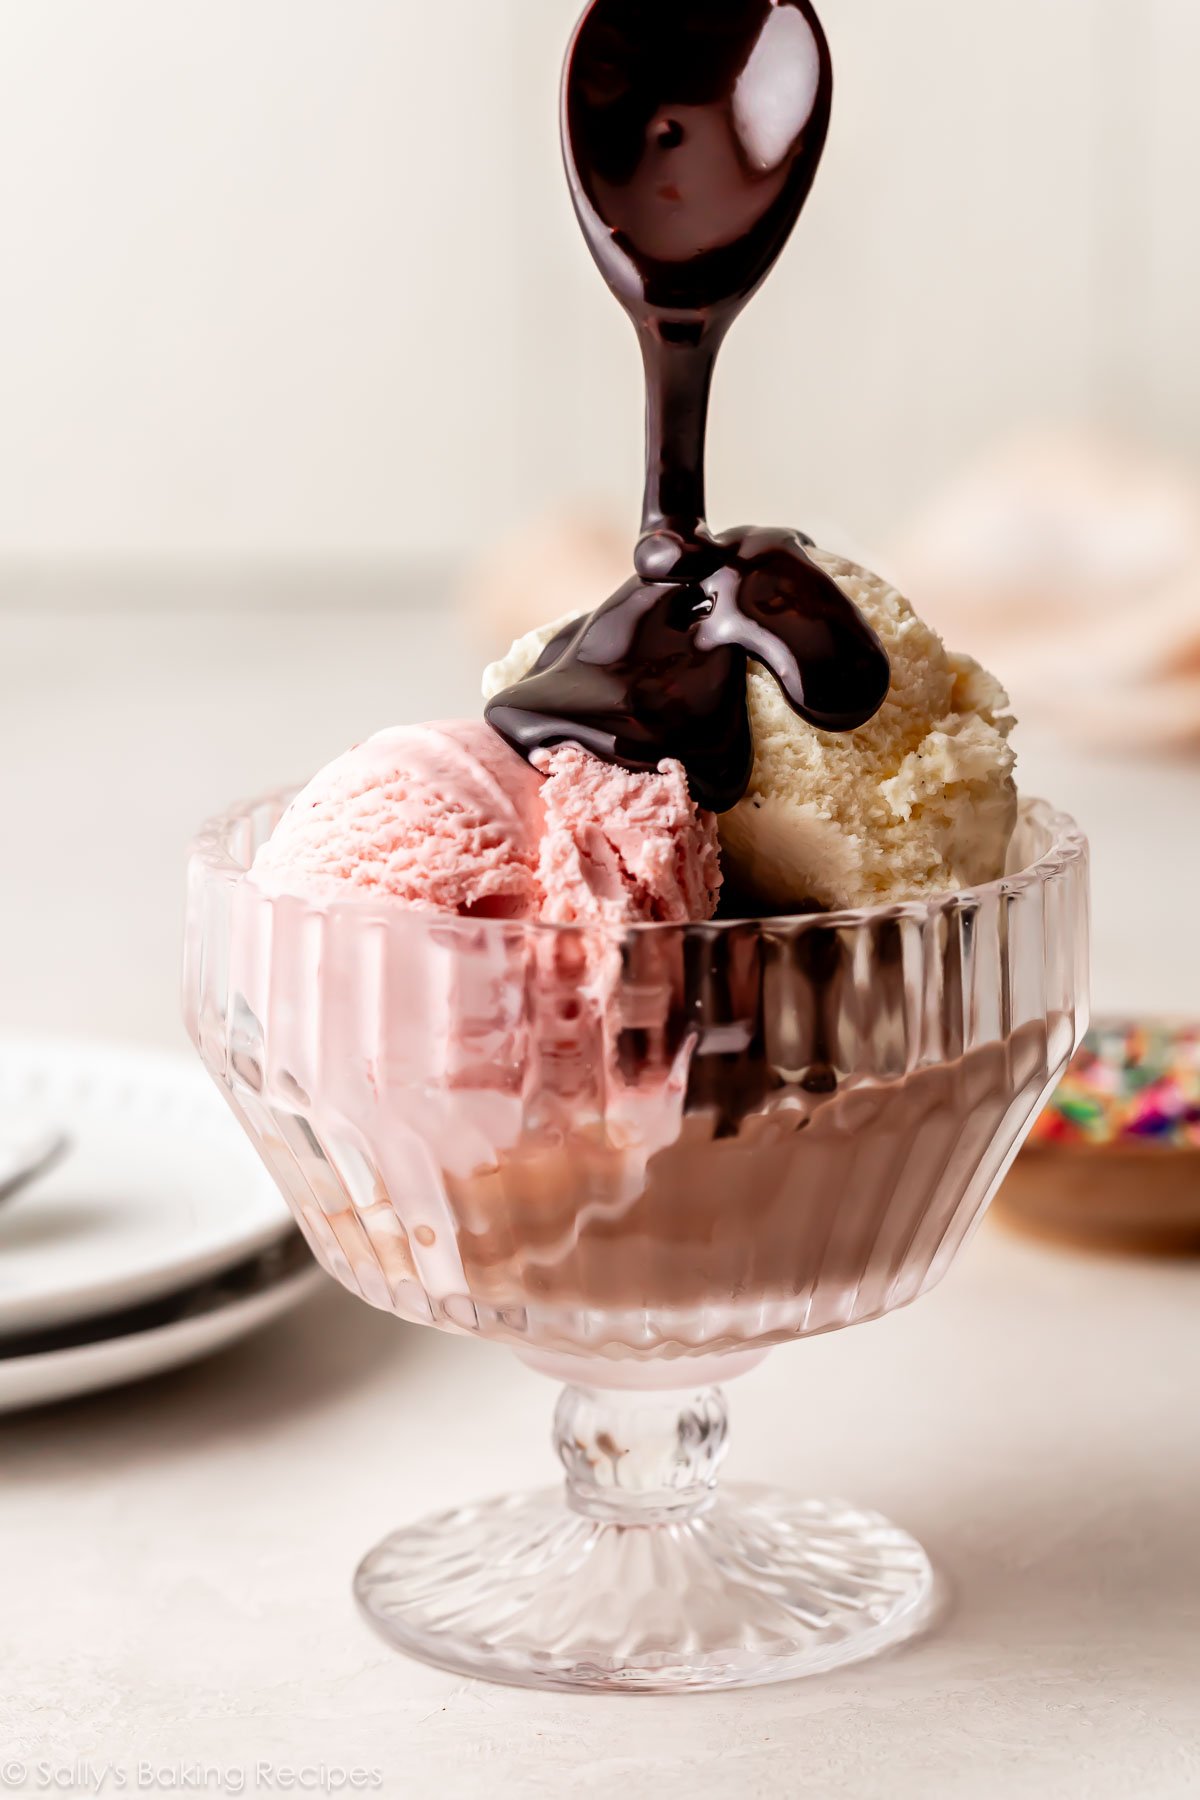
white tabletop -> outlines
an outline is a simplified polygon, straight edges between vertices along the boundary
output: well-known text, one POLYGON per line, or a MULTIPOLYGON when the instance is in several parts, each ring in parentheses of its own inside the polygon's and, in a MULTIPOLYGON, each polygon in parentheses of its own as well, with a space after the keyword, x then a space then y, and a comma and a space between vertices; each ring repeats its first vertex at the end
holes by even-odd
MULTIPOLYGON (((1200 1267, 1092 1260, 1027 1245, 989 1224, 938 1294, 881 1324, 782 1351, 732 1389, 732 1474, 847 1496, 888 1512, 922 1539, 954 1583, 955 1608, 939 1634, 887 1661, 818 1681, 745 1694, 668 1700, 549 1697, 463 1682, 401 1660, 375 1641, 353 1611, 348 1584, 356 1558, 386 1530, 431 1508, 555 1477, 548 1437, 554 1390, 500 1350, 402 1326, 331 1290, 300 1314, 204 1366, 124 1392, 0 1425, 0 1791, 20 1760, 29 1792, 74 1762, 80 1791, 113 1759, 136 1791, 146 1763, 182 1776, 209 1764, 209 1792, 278 1791, 281 1765, 382 1771, 383 1791, 452 1796, 849 1796, 1168 1800, 1200 1790, 1200 1445, 1193 1392, 1200 1351, 1200 1267)), ((241 793, 293 777, 388 720, 472 706, 451 635, 431 617, 367 612, 322 616, 0 618, 0 767, 24 769, 15 794, 5 786, 5 1026, 174 1042, 181 847, 198 816, 241 793)), ((1103 1004, 1200 1009, 1197 957, 1174 923, 1197 875, 1195 770, 1111 767, 1030 745, 1026 780, 1076 808, 1098 841, 1098 992, 1103 1004)))
POLYGON ((781 1351, 731 1390, 732 1474, 852 1497, 884 1510, 919 1536, 954 1583, 954 1610, 938 1635, 874 1666, 746 1694, 667 1699, 546 1696, 460 1681, 401 1659, 375 1640, 354 1612, 348 1585, 357 1556, 394 1525, 471 1497, 554 1479, 548 1436, 554 1389, 501 1350, 403 1326, 334 1291, 259 1339, 189 1372, 61 1411, 10 1422, 0 1435, 6 1697, 0 1701, 0 1750, 33 1766, 81 1758, 251 1770, 260 1760, 380 1768, 392 1793, 488 1800, 501 1796, 838 1796, 1173 1800, 1200 1789, 1200 1448, 1195 1427, 1197 1271, 1093 1261, 1028 1247, 988 1227, 938 1294, 880 1324, 781 1351))

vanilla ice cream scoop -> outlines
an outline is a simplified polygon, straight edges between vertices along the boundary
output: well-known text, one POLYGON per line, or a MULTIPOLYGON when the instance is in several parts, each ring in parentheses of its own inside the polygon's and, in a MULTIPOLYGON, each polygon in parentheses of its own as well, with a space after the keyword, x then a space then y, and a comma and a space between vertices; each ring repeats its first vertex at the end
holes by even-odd
MULTIPOLYGON (((755 755, 750 787, 737 805, 719 820, 725 878, 741 897, 760 906, 785 909, 813 903, 828 909, 873 905, 975 885, 1002 875, 1017 808, 1008 698, 998 683, 969 658, 952 655, 900 594, 880 578, 832 554, 813 550, 812 557, 837 581, 881 640, 891 661, 891 686, 884 706, 866 725, 847 733, 821 731, 800 719, 769 672, 750 662, 748 700, 755 755)), ((484 676, 485 699, 522 678, 565 622, 561 619, 523 637, 484 676)))

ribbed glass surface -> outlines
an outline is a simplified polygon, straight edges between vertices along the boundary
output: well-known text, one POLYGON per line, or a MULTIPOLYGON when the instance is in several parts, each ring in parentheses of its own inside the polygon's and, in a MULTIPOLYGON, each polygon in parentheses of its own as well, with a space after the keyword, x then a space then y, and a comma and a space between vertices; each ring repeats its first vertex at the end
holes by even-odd
POLYGON ((720 925, 602 930, 442 918, 356 897, 323 906, 262 894, 244 872, 287 797, 279 796, 217 820, 197 842, 190 868, 184 1011, 197 1046, 280 1184, 318 1258, 352 1291, 407 1318, 512 1342, 545 1358, 659 1359, 753 1349, 872 1318, 914 1299, 940 1277, 986 1205, 1087 1023, 1087 845, 1072 823, 1039 801, 1024 803, 1007 879, 965 894, 860 913, 720 925))

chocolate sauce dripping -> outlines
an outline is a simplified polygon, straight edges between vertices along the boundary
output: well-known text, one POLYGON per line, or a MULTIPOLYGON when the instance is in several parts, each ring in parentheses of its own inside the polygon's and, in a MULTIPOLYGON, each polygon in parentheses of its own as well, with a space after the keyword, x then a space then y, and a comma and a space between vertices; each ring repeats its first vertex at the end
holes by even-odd
POLYGON ((710 1114, 717 1139, 736 1136, 744 1119, 760 1110, 781 1084, 768 1061, 764 1039, 763 942, 756 926, 748 924, 710 933, 690 932, 684 945, 684 1004, 693 1021, 694 1045, 689 1064, 685 1111, 710 1114))
POLYGON ((634 771, 651 771, 667 756, 682 761, 698 804, 725 812, 745 794, 753 768, 745 689, 748 657, 769 668, 799 716, 823 730, 851 730, 870 720, 885 699, 891 675, 884 647, 840 588, 807 554, 812 541, 797 532, 746 528, 713 536, 705 520, 704 458, 709 396, 716 355, 733 320, 766 276, 790 234, 814 180, 829 124, 833 77, 827 44, 809 0, 593 0, 568 52, 563 89, 563 145, 573 202, 594 259, 638 331, 646 377, 646 484, 635 577, 594 613, 558 635, 526 678, 492 699, 489 722, 521 753, 569 740, 634 771))

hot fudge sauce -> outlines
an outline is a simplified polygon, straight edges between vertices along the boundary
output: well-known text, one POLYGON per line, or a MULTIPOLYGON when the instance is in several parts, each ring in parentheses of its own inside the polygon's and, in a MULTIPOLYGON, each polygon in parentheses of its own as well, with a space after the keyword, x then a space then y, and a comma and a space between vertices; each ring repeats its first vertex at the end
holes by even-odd
POLYGON ((645 497, 635 576, 599 609, 556 636, 527 677, 492 699, 489 722, 522 754, 569 740, 632 771, 651 771, 667 756, 683 763, 696 802, 718 813, 734 807, 750 783, 753 755, 745 692, 748 657, 769 668, 798 715, 823 730, 853 730, 875 715, 889 690, 889 660, 877 637, 842 590, 806 553, 812 542, 799 532, 746 527, 714 536, 705 521, 704 454, 709 394, 715 358, 728 328, 775 262, 811 189, 828 130, 833 79, 827 42, 809 0, 595 0, 579 26, 567 60, 563 91, 563 145, 574 205, 593 257, 637 329, 644 362, 647 400, 645 497))

